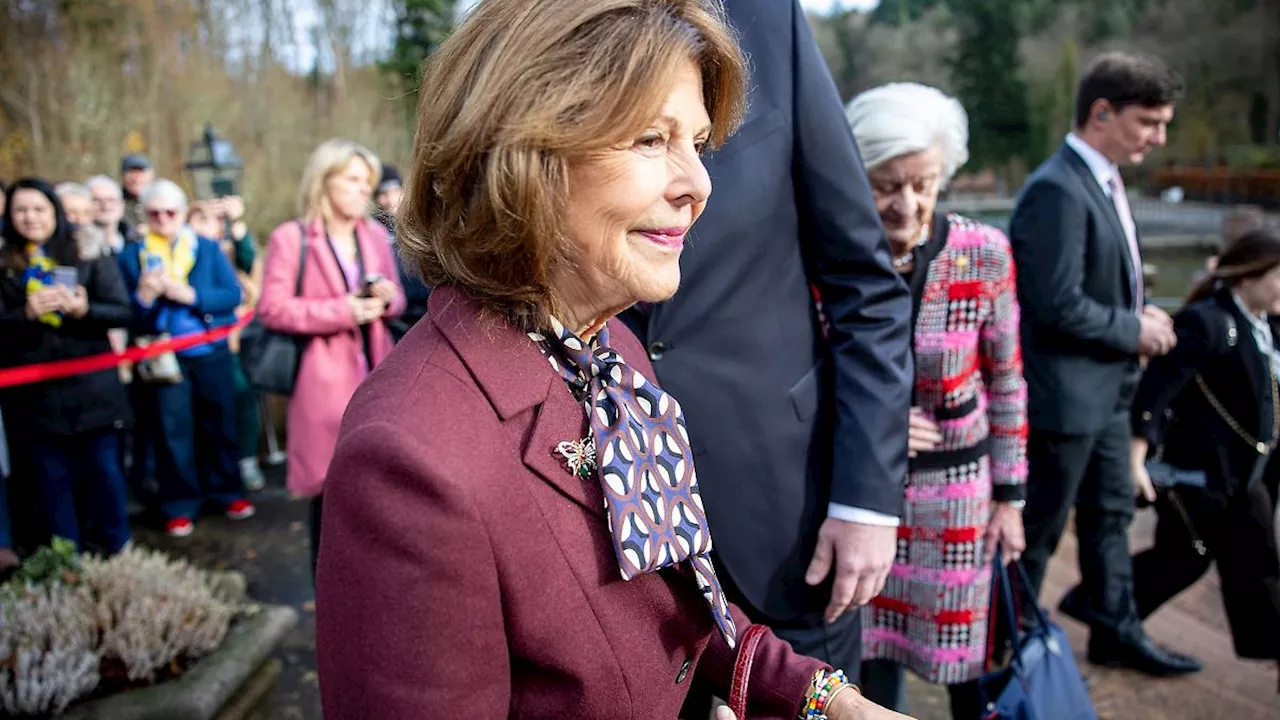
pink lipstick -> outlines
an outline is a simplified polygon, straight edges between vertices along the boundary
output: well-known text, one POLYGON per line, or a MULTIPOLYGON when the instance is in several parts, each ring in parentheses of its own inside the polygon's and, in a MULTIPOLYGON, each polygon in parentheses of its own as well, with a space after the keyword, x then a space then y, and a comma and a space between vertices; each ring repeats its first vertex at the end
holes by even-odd
POLYGON ((680 250, 683 246, 685 237, 687 233, 687 228, 679 227, 667 228, 637 231, 654 243, 667 249, 680 250))

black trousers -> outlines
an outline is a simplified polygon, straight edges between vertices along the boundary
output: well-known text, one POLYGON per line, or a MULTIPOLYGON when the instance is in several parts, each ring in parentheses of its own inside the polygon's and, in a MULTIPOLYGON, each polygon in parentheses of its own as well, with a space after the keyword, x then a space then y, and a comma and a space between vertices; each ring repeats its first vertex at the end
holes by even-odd
POLYGON ((314 588, 321 537, 323 505, 323 494, 318 494, 312 498, 310 506, 310 555, 313 583, 314 588))
POLYGON ((1129 469, 1130 421, 1127 400, 1101 430, 1093 435, 1083 436, 1032 430, 1028 439, 1029 478, 1027 504, 1023 515, 1028 547, 1021 558, 1033 584, 1033 597, 1022 599, 1028 610, 1022 617, 1031 617, 1029 602, 1036 602, 1048 564, 1066 527, 1070 510, 1075 507, 1081 584, 1082 612, 1094 632, 1113 639, 1130 638, 1142 632, 1133 597, 1133 574, 1126 533, 1134 513, 1134 497, 1129 469))
POLYGON ((1223 599, 1237 656, 1252 659, 1280 659, 1280 562, 1277 558, 1272 524, 1268 520, 1275 507, 1275 485, 1254 484, 1250 497, 1236 498, 1228 508, 1213 503, 1200 489, 1181 486, 1161 493, 1155 505, 1159 516, 1154 545, 1133 558, 1136 608, 1139 615, 1144 619, 1200 579, 1216 560, 1223 599), (1196 552, 1195 540, 1202 541, 1205 553, 1196 552))

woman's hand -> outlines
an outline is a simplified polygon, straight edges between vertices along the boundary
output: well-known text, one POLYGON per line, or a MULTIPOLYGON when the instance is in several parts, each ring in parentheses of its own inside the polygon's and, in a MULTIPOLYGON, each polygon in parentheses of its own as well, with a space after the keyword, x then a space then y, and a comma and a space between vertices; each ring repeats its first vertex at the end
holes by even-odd
POLYGON ((260 296, 260 286, 251 275, 237 271, 239 281, 242 292, 242 305, 250 308, 255 307, 260 296))
POLYGON ((373 322, 382 316, 386 308, 384 301, 377 297, 366 298, 348 294, 348 299, 356 325, 363 325, 373 322))
POLYGON ((1026 547, 1026 543, 1021 511, 1009 504, 996 502, 994 505, 985 534, 985 562, 990 563, 998 546, 1004 551, 1002 559, 1005 564, 1018 560, 1026 547))
MULTIPOLYGON (((832 720, 909 720, 908 716, 903 715, 878 705, 867 699, 855 688, 851 687, 838 693, 826 709, 827 716, 832 720)), ((719 716, 715 720, 722 720, 719 716)))
POLYGON ((163 271, 157 270, 142 275, 139 281, 137 292, 138 297, 144 304, 149 305, 155 302, 165 292, 165 277, 163 271))
POLYGON ((196 292, 190 285, 168 278, 163 278, 164 296, 171 301, 178 304, 189 306, 193 306, 196 301, 196 292))
POLYGON ((57 287, 47 287, 28 294, 25 309, 27 320, 37 320, 45 314, 62 310, 65 298, 65 288, 57 287))
POLYGON ((1134 437, 1131 441, 1130 457, 1131 479, 1134 489, 1135 496, 1140 496, 1151 502, 1156 501, 1156 491, 1154 485, 1146 468, 1146 457, 1149 449, 1149 445, 1146 439, 1134 437))
POLYGON ((919 452, 935 450, 941 442, 942 438, 939 426, 927 417, 919 407, 913 407, 910 411, 908 445, 909 457, 915 458, 919 452))
POLYGON ((385 304, 389 304, 395 299, 398 289, 395 283, 385 278, 378 280, 370 286, 370 291, 373 297, 380 300, 385 304))
POLYGON ((72 318, 77 319, 83 318, 88 313, 88 307, 87 292, 85 287, 77 285, 74 289, 62 288, 65 296, 62 309, 63 313, 72 318))

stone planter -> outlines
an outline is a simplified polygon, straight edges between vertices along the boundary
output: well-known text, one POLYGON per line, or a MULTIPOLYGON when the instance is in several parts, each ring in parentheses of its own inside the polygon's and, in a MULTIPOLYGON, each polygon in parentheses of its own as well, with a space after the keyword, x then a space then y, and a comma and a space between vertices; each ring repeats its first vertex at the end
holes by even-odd
POLYGON ((74 705, 61 717, 65 720, 232 720, 247 716, 264 696, 272 690, 281 665, 268 657, 298 620, 298 613, 288 606, 262 606, 259 611, 234 622, 221 646, 214 652, 201 660, 179 678, 153 686, 124 692, 97 700, 74 705))

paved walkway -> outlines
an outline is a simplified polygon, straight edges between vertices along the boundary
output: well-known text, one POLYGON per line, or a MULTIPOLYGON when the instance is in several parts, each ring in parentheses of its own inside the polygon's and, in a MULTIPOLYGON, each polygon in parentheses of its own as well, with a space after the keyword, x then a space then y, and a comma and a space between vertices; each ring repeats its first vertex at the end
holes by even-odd
MULTIPOLYGON (((1157 680, 1130 671, 1099 668, 1088 665, 1084 657, 1088 634, 1085 626, 1054 611, 1053 615, 1069 634, 1078 664, 1088 680, 1098 714, 1105 720, 1277 720, 1280 716, 1280 696, 1277 692, 1277 672, 1275 664, 1237 660, 1233 651, 1216 572, 1212 572, 1149 619, 1145 627, 1157 642, 1200 658, 1207 669, 1198 675, 1175 679, 1157 680)), ((1063 540, 1046 577, 1043 599, 1045 606, 1055 610, 1060 597, 1078 581, 1075 536, 1068 534, 1063 540)), ((915 681, 910 688, 910 709, 918 720, 949 720, 944 691, 915 681)), ((1148 510, 1140 512, 1130 534, 1132 547, 1140 550, 1150 544, 1154 529, 1154 513, 1148 510)))
MULTIPOLYGON (((1270 720, 1280 719, 1280 695, 1276 695, 1276 668, 1270 664, 1240 661, 1234 658, 1215 574, 1211 574, 1148 621, 1148 630, 1157 641, 1200 657, 1207 667, 1200 675, 1175 680, 1154 680, 1126 671, 1105 670, 1088 666, 1083 657, 1087 634, 1083 626, 1069 619, 1059 618, 1071 637, 1078 662, 1090 681, 1098 711, 1105 720, 1270 720)), ((300 624, 275 655, 284 663, 284 672, 271 704, 260 712, 257 720, 309 720, 321 718, 314 660, 314 606, 307 551, 308 503, 287 498, 278 469, 272 472, 268 489, 258 495, 258 516, 236 524, 217 517, 202 520, 193 536, 175 541, 152 529, 138 528, 136 535, 143 543, 186 555, 205 566, 236 569, 246 574, 251 595, 262 601, 292 605, 300 611, 300 624)), ((1053 562, 1044 588, 1047 607, 1055 607, 1060 596, 1077 580, 1074 537, 1068 535, 1053 562)), ((945 693, 939 688, 913 681, 910 688, 911 712, 920 720, 948 720, 945 693)), ((1135 547, 1145 546, 1151 538, 1153 515, 1148 511, 1140 513, 1132 534, 1135 547)))

